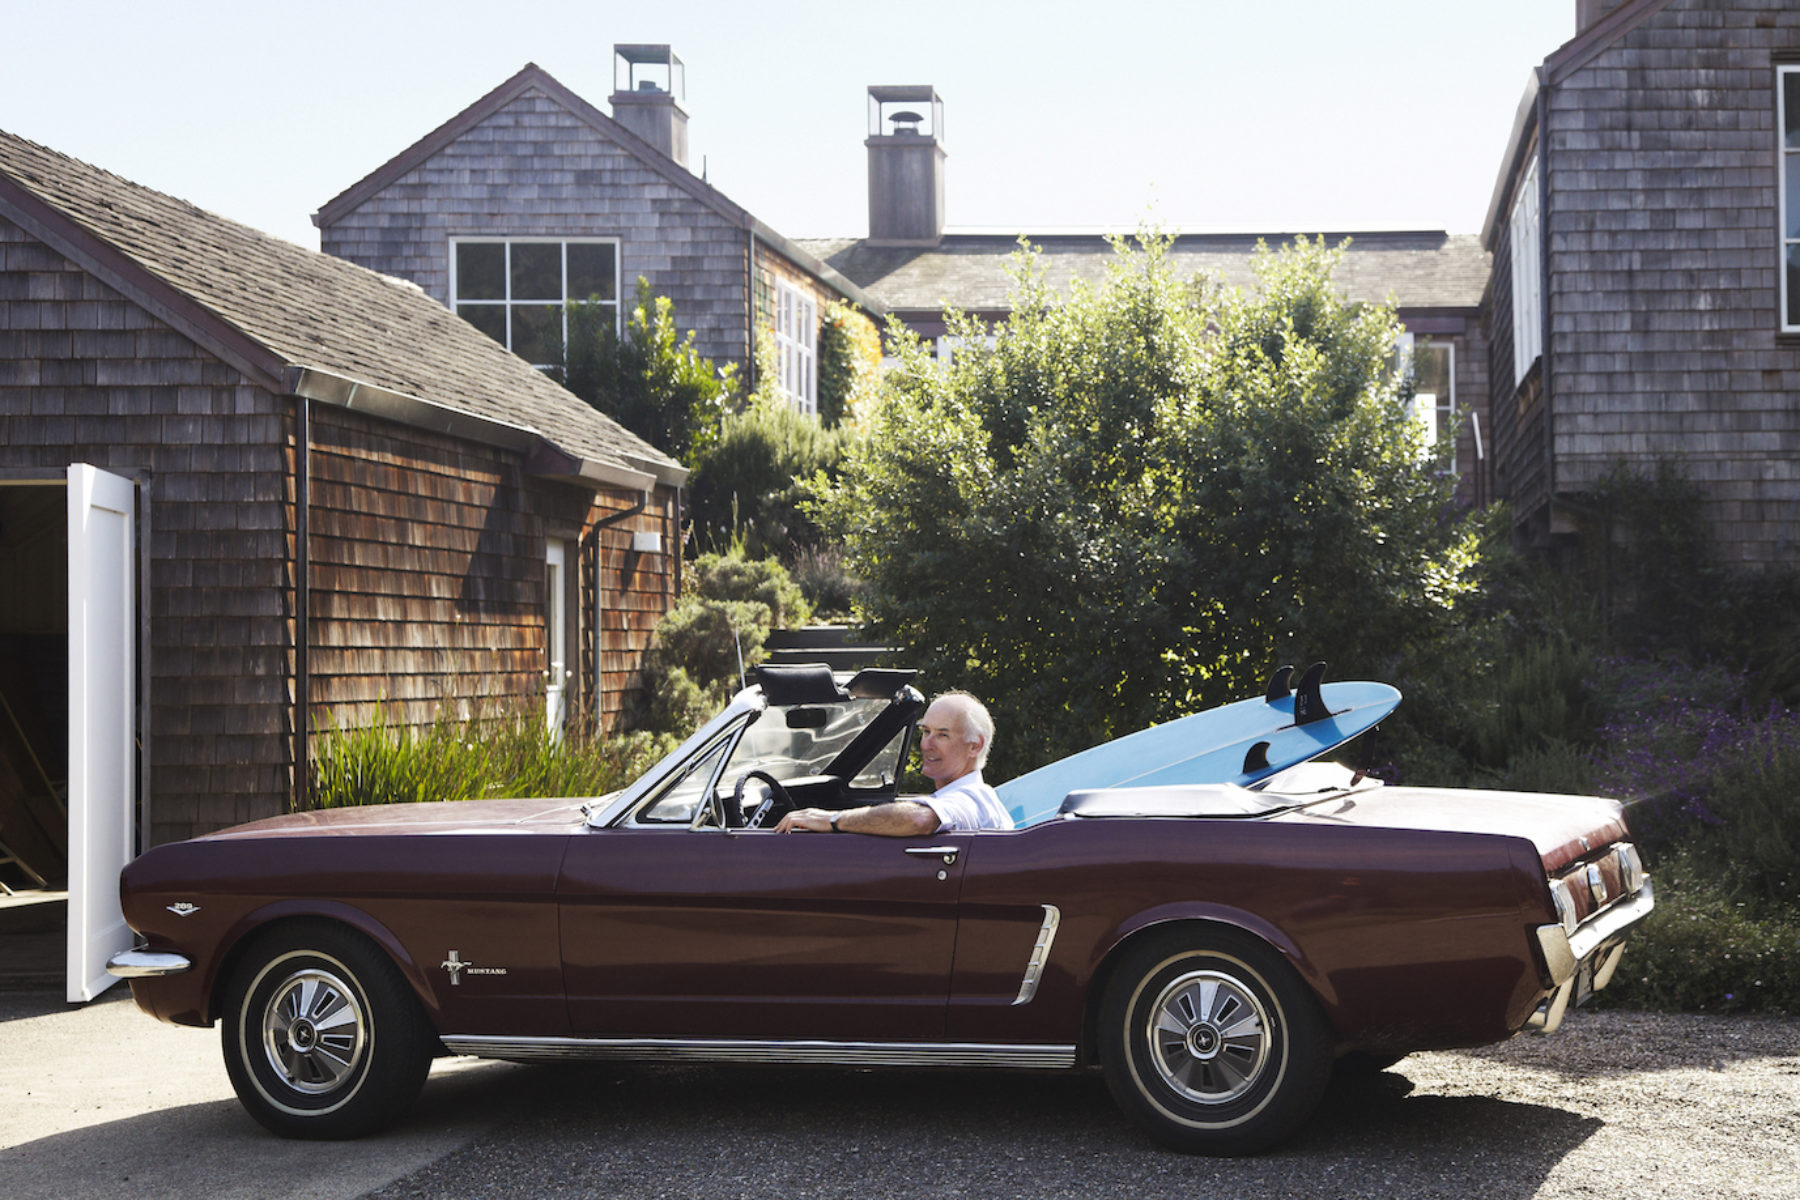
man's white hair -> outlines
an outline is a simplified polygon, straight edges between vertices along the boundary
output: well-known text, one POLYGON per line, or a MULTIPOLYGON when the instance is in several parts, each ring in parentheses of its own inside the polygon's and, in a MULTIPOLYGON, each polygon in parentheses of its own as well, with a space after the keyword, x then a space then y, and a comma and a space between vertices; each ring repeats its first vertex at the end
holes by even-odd
POLYGON ((991 715, 983 703, 971 694, 961 690, 951 690, 939 694, 932 699, 933 706, 941 701, 949 701, 959 717, 959 732, 964 740, 971 743, 981 742, 975 765, 977 770, 985 769, 994 739, 995 725, 991 715))

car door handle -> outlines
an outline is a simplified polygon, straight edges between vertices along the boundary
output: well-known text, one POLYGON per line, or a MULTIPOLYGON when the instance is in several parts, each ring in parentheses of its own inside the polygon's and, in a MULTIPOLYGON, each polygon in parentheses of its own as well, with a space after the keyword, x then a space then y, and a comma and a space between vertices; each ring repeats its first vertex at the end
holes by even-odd
POLYGON ((907 847, 903 850, 908 855, 918 857, 941 857, 945 865, 953 865, 960 852, 960 847, 952 845, 942 845, 938 846, 907 847))

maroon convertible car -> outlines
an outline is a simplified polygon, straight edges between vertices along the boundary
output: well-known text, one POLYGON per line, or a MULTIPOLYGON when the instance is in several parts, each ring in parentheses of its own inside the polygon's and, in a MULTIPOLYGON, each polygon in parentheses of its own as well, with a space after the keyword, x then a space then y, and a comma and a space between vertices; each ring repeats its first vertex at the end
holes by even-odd
POLYGON ((1260 782, 1083 790, 1011 830, 901 838, 773 834, 774 819, 789 806, 849 807, 893 798, 923 701, 908 671, 864 671, 852 679, 806 667, 759 669, 758 682, 632 787, 594 800, 503 800, 305 812, 150 849, 122 873, 123 907, 141 945, 112 959, 143 1009, 166 1021, 203 1027, 221 1018, 224 1059, 242 1104, 271 1131, 298 1137, 355 1137, 400 1115, 440 1053, 525 1061, 601 1059, 1102 1070, 1119 1104, 1162 1142, 1206 1153, 1255 1153, 1293 1132, 1313 1110, 1337 1058, 1384 1065, 1413 1050, 1484 1045, 1529 1030, 1547 1033, 1614 974, 1627 932, 1651 912, 1652 890, 1615 802, 1585 797, 1388 787, 1326 762, 1270 763, 1260 782))

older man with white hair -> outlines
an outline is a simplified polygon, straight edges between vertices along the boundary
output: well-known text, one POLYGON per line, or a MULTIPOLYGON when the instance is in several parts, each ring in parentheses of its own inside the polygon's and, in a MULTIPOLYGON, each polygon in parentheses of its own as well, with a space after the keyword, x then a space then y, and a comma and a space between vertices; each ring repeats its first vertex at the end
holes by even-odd
POLYGON ((929 836, 936 833, 1013 828, 1011 816, 981 776, 994 736, 994 722, 982 702, 965 692, 951 691, 936 697, 919 723, 921 771, 936 787, 930 796, 838 811, 811 808, 791 811, 776 825, 776 832, 845 832, 889 836, 929 836))

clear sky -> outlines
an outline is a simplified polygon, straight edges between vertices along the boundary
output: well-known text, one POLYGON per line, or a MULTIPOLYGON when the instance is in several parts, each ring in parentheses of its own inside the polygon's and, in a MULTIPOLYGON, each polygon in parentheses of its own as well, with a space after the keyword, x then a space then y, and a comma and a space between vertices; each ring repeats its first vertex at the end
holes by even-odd
POLYGON ((308 247, 319 244, 310 213, 531 61, 606 112, 615 43, 669 42, 686 64, 692 166, 739 204, 791 238, 866 233, 866 88, 872 84, 933 84, 944 100, 948 222, 954 228, 1134 228, 1147 219, 1168 229, 1285 231, 1426 228, 1478 232, 1528 72, 1574 33, 1575 0, 1103 0, 827 0, 550 0, 402 2, 395 0, 1 0, 8 8, 0 83, 0 127, 308 247))

